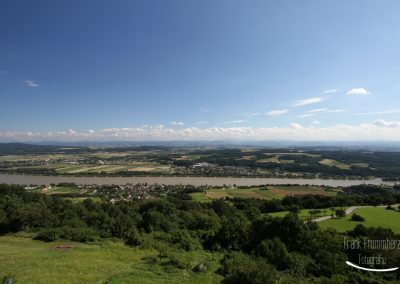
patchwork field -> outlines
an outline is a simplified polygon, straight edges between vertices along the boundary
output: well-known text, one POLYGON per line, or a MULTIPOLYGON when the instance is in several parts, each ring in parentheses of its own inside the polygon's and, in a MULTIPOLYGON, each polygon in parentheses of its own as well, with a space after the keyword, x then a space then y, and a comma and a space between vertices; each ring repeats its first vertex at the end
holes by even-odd
POLYGON ((345 163, 330 159, 324 159, 319 162, 319 163, 323 165, 335 167, 342 169, 350 169, 351 165, 345 163))
POLYGON ((216 273, 221 255, 198 251, 189 252, 174 250, 163 252, 164 257, 160 258, 159 251, 151 249, 130 248, 120 242, 105 241, 95 245, 90 245, 78 243, 53 242, 47 243, 36 241, 26 237, 2 236, 0 240, 0 279, 2 280, 6 277, 11 277, 14 283, 53 283, 56 278, 58 283, 213 283, 222 281, 222 277, 216 273), (207 263, 209 269, 204 272, 194 272, 193 268, 200 263, 207 263))
POLYGON ((197 201, 202 202, 219 199, 226 198, 244 198, 267 199, 279 199, 289 195, 298 195, 313 194, 329 196, 335 196, 340 189, 327 189, 323 187, 313 186, 269 186, 267 187, 236 188, 218 189, 214 189, 208 190, 203 193, 192 193, 192 198, 197 201))
POLYGON ((45 188, 47 189, 42 190, 43 193, 48 194, 78 194, 80 193, 80 189, 77 187, 61 187, 57 186, 49 189, 45 188))
POLYGON ((364 208, 359 208, 352 212, 365 218, 365 222, 356 222, 350 220, 352 213, 343 218, 339 219, 330 219, 319 223, 319 226, 324 229, 329 228, 333 228, 340 232, 344 232, 353 229, 357 224, 361 224, 367 227, 379 227, 388 228, 392 229, 396 233, 400 234, 400 212, 392 210, 387 210, 383 207, 368 207, 364 208))
POLYGON ((58 173, 65 174, 84 173, 86 172, 91 173, 98 172, 96 173, 104 172, 109 173, 113 173, 121 171, 135 171, 152 172, 156 171, 157 172, 168 172, 170 168, 169 166, 162 165, 155 163, 145 163, 135 162, 130 164, 120 165, 66 165, 61 165, 54 167, 58 173))
POLYGON ((275 195, 282 198, 283 197, 290 195, 298 195, 315 194, 319 195, 332 196, 336 195, 338 191, 341 191, 341 189, 331 189, 322 187, 314 186, 268 186, 269 190, 275 195))

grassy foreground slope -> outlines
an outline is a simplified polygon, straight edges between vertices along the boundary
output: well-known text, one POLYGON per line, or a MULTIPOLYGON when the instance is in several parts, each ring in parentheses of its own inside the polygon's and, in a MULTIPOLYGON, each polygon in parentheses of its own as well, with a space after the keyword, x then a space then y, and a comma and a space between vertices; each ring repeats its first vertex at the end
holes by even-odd
POLYGON ((356 222, 350 220, 352 213, 343 218, 339 219, 330 219, 319 223, 320 228, 333 228, 340 232, 344 232, 353 229, 357 224, 361 224, 367 227, 377 227, 390 228, 396 233, 400 234, 400 212, 392 210, 387 210, 382 207, 368 207, 364 208, 359 208, 352 212, 358 214, 365 218, 365 222, 356 222))
POLYGON ((0 282, 6 277, 11 276, 15 283, 54 283, 56 278, 58 283, 216 283, 221 281, 223 277, 213 272, 218 268, 218 263, 221 257, 219 254, 213 254, 202 251, 177 251, 171 250, 160 255, 158 251, 153 249, 142 249, 129 247, 120 242, 105 241, 97 245, 91 245, 76 243, 51 242, 47 243, 23 237, 11 236, 1 236, 0 241, 0 282), (207 263, 208 269, 204 272, 194 272, 193 268, 200 263, 207 263))

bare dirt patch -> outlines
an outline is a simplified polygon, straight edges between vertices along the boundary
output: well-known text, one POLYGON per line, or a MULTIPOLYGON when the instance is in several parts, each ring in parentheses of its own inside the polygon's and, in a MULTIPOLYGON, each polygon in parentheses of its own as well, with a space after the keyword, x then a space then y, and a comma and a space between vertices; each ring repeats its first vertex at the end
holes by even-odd
POLYGON ((54 249, 57 250, 71 250, 76 246, 73 244, 59 244, 55 246, 54 249))

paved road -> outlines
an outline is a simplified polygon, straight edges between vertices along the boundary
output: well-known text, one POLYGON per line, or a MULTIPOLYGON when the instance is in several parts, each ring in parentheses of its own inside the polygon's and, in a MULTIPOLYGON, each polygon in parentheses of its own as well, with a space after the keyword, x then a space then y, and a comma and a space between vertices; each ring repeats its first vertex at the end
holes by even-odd
MULTIPOLYGON (((350 214, 355 210, 361 208, 370 207, 372 206, 354 206, 347 208, 345 211, 346 215, 350 214)), ((332 218, 330 217, 332 216, 323 216, 325 217, 321 217, 311 220, 314 222, 319 222, 324 221, 332 218)))

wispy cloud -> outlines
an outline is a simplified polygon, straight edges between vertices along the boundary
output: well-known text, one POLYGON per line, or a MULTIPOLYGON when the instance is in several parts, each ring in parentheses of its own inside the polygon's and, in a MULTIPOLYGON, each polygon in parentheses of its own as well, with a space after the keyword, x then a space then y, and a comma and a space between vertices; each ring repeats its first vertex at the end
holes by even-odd
POLYGON ((199 121, 195 122, 195 124, 207 124, 210 122, 204 121, 199 121))
POLYGON ((202 107, 200 109, 201 112, 205 112, 206 113, 210 111, 206 108, 202 107))
POLYGON ((32 80, 25 80, 25 84, 30 87, 39 87, 40 85, 34 81, 32 80))
POLYGON ((345 109, 335 109, 331 110, 328 110, 327 113, 338 113, 346 111, 345 109))
POLYGON ((292 106, 297 107, 313 104, 319 103, 323 101, 323 98, 319 97, 314 97, 316 98, 312 98, 300 100, 296 102, 296 103, 292 106))
POLYGON ((307 113, 312 113, 325 112, 329 110, 326 108, 318 108, 320 109, 315 109, 307 111, 307 113))
POLYGON ((325 90, 321 93, 326 94, 337 93, 338 91, 338 89, 328 89, 326 90, 325 90))
POLYGON ((171 121, 170 124, 174 125, 183 126, 184 124, 184 122, 178 121, 171 121))
POLYGON ((243 115, 247 117, 261 116, 260 115, 262 114, 259 112, 252 112, 248 113, 244 113, 243 115))
POLYGON ((305 118, 315 116, 315 114, 313 113, 308 113, 304 114, 297 116, 299 118, 305 118))
POLYGON ((395 114, 400 113, 400 109, 396 109, 394 110, 388 110, 372 112, 367 112, 357 113, 356 115, 362 116, 373 115, 380 115, 391 114, 395 114))
POLYGON ((267 115, 270 116, 280 116, 284 114, 288 113, 289 110, 287 109, 282 109, 278 110, 274 110, 267 112, 267 115))
POLYGON ((229 121, 223 122, 226 124, 230 124, 243 123, 247 121, 245 120, 231 120, 233 121, 229 121))
POLYGON ((347 90, 347 95, 366 95, 370 94, 370 91, 366 90, 368 89, 362 88, 353 88, 348 91, 347 90))
POLYGON ((320 121, 316 120, 315 120, 311 122, 311 124, 316 125, 320 124, 320 121))

